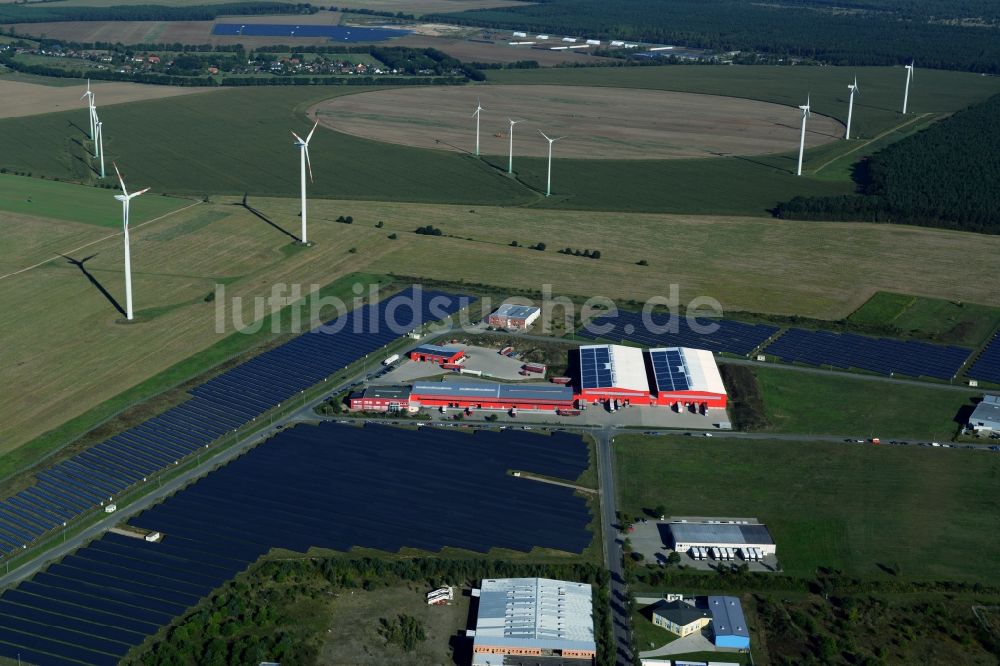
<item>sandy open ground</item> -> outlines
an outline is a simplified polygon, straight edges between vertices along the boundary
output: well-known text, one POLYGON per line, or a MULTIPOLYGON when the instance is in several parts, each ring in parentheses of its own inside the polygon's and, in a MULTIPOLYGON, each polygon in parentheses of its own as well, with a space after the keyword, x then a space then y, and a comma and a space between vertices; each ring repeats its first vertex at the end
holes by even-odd
MULTIPOLYGON (((0 118, 19 117, 76 109, 86 110, 86 103, 79 99, 85 88, 85 84, 81 79, 79 87, 50 86, 0 79, 0 118)), ((220 88, 147 85, 127 82, 95 82, 90 83, 99 107, 128 102, 147 100, 218 90, 220 88)))
MULTIPOLYGON (((309 111, 327 127, 349 134, 403 145, 471 152, 475 149, 476 121, 472 116, 479 98, 484 108, 480 132, 480 153, 500 156, 508 153, 508 118, 523 121, 514 128, 515 155, 546 156, 547 144, 539 130, 551 137, 567 137, 555 145, 557 157, 603 159, 655 159, 779 153, 798 149, 801 113, 797 108, 749 100, 697 94, 630 89, 541 85, 396 89, 355 94, 324 101, 309 111)), ((814 113, 807 128, 807 146, 819 145, 842 137, 841 123, 814 113)))

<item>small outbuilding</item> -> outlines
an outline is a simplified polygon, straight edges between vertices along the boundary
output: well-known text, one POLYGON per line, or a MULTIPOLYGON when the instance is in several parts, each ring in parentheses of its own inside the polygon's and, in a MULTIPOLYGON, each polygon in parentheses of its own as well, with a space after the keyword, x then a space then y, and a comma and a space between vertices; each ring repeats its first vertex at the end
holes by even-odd
POLYGON ((654 625, 664 628, 679 636, 683 637, 700 630, 710 623, 711 615, 707 610, 698 608, 692 604, 679 599, 661 602, 652 609, 652 621, 654 625))
POLYGON ((750 638, 740 600, 736 597, 726 596, 709 596, 708 601, 715 647, 745 650, 750 649, 750 638))

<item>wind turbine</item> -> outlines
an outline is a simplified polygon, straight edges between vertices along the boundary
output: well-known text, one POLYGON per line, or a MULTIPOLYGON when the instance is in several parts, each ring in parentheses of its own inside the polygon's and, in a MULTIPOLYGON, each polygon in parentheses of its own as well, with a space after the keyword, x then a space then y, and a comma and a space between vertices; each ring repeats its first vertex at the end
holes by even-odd
POLYGON ((96 130, 95 125, 95 117, 94 94, 90 89, 90 81, 88 78, 87 83, 87 89, 80 98, 82 100, 86 98, 88 99, 89 122, 90 134, 91 141, 95 139, 96 130))
POLYGON ((850 92, 849 107, 845 137, 845 141, 850 139, 852 119, 854 100, 855 93, 859 93, 859 89, 856 77, 855 78, 854 83, 848 85, 850 92))
POLYGON ((914 60, 910 64, 905 66, 906 71, 907 70, 904 96, 902 113, 905 115, 907 112, 909 90, 911 81, 914 75, 914 60))
POLYGON ((480 119, 481 113, 484 109, 481 106, 480 98, 477 98, 477 107, 475 111, 472 115, 476 117, 476 142, 475 155, 480 156, 480 119))
POLYGON ((300 150, 301 176, 301 243, 307 244, 307 212, 306 189, 306 170, 308 165, 309 178, 312 183, 313 177, 311 169, 311 162, 309 156, 308 145, 318 125, 318 119, 304 141, 293 131, 292 133, 296 140, 295 144, 300 150))
POLYGON ((797 176, 801 176, 804 151, 806 128, 807 120, 811 113, 810 97, 807 95, 807 104, 798 106, 803 111, 802 120, 799 157, 798 157, 797 176))
POLYGON ((513 174, 512 167, 513 145, 513 126, 523 121, 514 121, 513 119, 509 119, 510 126, 509 133, 509 155, 508 174, 513 174))
POLYGON ((103 145, 103 132, 102 130, 103 122, 96 118, 96 142, 99 149, 100 169, 100 178, 104 179, 106 175, 105 172, 105 165, 103 145))
POLYGON ((95 100, 97 96, 91 91, 90 98, 90 109, 92 132, 91 137, 94 142, 94 159, 98 158, 98 148, 96 140, 98 117, 95 100))
POLYGON ((546 197, 550 196, 551 192, 551 182, 552 160, 553 143, 566 137, 549 138, 543 131, 539 130, 540 134, 548 141, 548 163, 547 180, 546 197))
POLYGON ((116 164, 113 164, 121 186, 122 194, 114 196, 116 199, 122 202, 123 210, 125 273, 126 299, 126 314, 127 320, 133 320, 132 295, 130 257, 129 222, 129 204, 132 199, 148 191, 148 188, 129 194, 126 189, 124 182, 116 164))

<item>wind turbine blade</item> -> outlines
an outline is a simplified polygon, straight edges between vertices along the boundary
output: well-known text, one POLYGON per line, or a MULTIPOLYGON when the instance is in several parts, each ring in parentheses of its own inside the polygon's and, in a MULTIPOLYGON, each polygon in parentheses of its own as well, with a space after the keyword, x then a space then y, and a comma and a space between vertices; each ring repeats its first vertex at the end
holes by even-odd
POLYGON ((303 149, 305 152, 305 156, 310 178, 310 182, 314 182, 313 179, 313 175, 311 167, 311 162, 309 154, 308 147, 304 145, 303 149))
POLYGON ((541 135, 547 140, 551 141, 551 140, 543 131, 539 130, 538 130, 541 135))
POLYGON ((124 182, 116 163, 112 162, 114 167, 120 183, 123 194, 126 196, 128 195, 127 191, 125 187, 124 182))
POLYGON ((555 142, 562 139, 566 138, 565 136, 561 136, 554 139, 551 139, 552 142, 555 142))
POLYGON ((318 119, 309 133, 306 138, 305 143, 308 144, 311 139, 313 135, 313 134, 318 126, 318 119))
POLYGON ((293 131, 291 133, 298 143, 302 144, 306 144, 306 142, 298 135, 293 131))

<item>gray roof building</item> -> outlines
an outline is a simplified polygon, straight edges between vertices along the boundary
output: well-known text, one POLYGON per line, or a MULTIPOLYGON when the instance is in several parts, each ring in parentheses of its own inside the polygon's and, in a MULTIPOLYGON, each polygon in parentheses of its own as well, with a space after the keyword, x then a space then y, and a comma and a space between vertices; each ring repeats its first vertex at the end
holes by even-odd
POLYGON ((367 387, 362 391, 352 395, 352 397, 407 400, 410 396, 411 390, 409 386, 388 385, 384 386, 375 386, 367 387))
POLYGON ((746 524, 731 522, 673 522, 668 524, 674 544, 691 544, 722 545, 735 547, 748 546, 773 546, 774 542, 766 526, 754 523, 746 524))
POLYGON ((482 666, 504 664, 504 654, 530 654, 536 651, 537 656, 592 659, 597 653, 593 622, 592 589, 589 584, 540 578, 510 578, 506 579, 484 579, 478 592, 479 604, 473 646, 473 665, 482 666))
POLYGON ((574 397, 572 387, 554 384, 504 384, 492 382, 414 382, 411 393, 422 396, 449 397, 464 400, 498 400, 514 402, 521 401, 547 401, 572 402, 574 397))
POLYGON ((703 618, 709 617, 710 613, 682 600, 674 600, 672 601, 659 603, 652 611, 652 613, 662 617, 677 625, 684 626, 703 618))
POLYGON ((996 395, 984 395, 983 399, 976 407, 969 419, 968 427, 973 430, 1000 431, 1000 396, 996 395))

